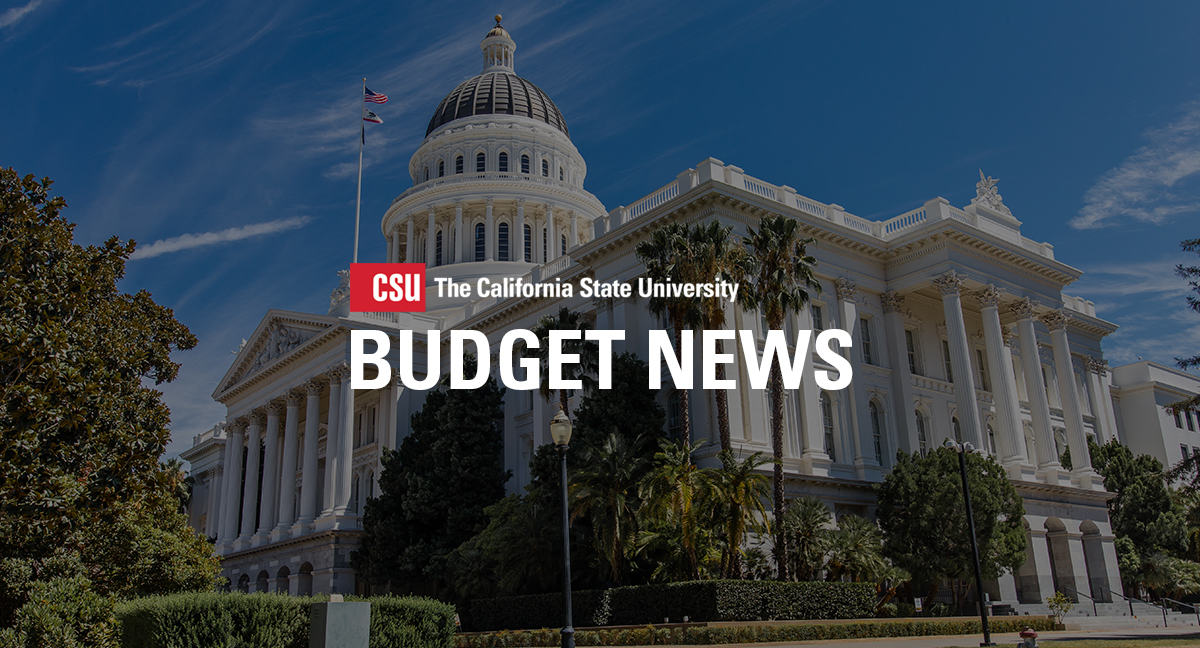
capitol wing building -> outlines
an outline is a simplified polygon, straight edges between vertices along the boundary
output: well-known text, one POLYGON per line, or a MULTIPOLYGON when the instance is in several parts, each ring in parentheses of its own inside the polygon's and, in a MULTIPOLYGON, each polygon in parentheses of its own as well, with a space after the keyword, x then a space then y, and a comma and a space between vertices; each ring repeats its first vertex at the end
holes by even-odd
MULTIPOLYGON (((351 389, 347 367, 352 329, 425 330, 475 329, 497 344, 503 334, 565 306, 593 318, 596 328, 627 331, 614 348, 648 358, 647 330, 670 328, 648 311, 646 299, 438 298, 435 280, 520 279, 527 283, 635 280, 644 273, 633 247, 661 225, 720 221, 741 236, 767 213, 795 218, 809 237, 822 290, 804 311, 785 322, 790 339, 798 329, 842 328, 852 335, 850 388, 821 392, 810 373, 785 404, 785 468, 787 497, 817 496, 835 512, 874 516, 873 486, 889 471, 897 451, 924 453, 953 437, 995 455, 1025 501, 1029 559, 1022 568, 986 585, 993 602, 1036 605, 1056 591, 1079 592, 1107 602, 1121 584, 1102 482, 1089 464, 1086 443, 1178 429, 1161 407, 1169 396, 1200 390, 1185 373, 1169 389, 1154 381, 1164 368, 1125 372, 1136 385, 1115 385, 1100 344, 1117 326, 1096 316, 1093 303, 1062 291, 1083 273, 1056 259, 1052 245, 1022 236, 1021 223, 1002 201, 994 180, 981 174, 976 198, 960 209, 940 197, 886 221, 871 221, 711 158, 664 179, 666 185, 626 206, 607 209, 584 188, 587 164, 571 141, 566 119, 546 93, 514 72, 515 41, 498 23, 483 40, 484 71, 455 88, 438 105, 409 167, 413 185, 395 199, 380 221, 388 262, 422 262, 428 267, 426 313, 350 313, 346 273, 325 315, 270 309, 212 394, 227 408, 226 422, 203 434, 184 455, 196 480, 190 520, 199 531, 214 538, 233 589, 300 593, 365 591, 350 566, 350 553, 359 545, 362 504, 378 490, 381 449, 397 447, 426 394, 399 385, 369 391, 351 389), (1075 467, 1066 471, 1058 459, 1069 448, 1075 467)), ((549 443, 549 421, 556 408, 533 392, 508 389, 505 402, 504 463, 513 473, 508 492, 519 492, 530 481, 528 465, 537 445, 549 443)), ((770 453, 767 391, 744 388, 728 393, 734 450, 770 453)), ((693 441, 705 440, 697 461, 714 465, 719 446, 714 394, 697 388, 689 396, 693 441)), ((763 333, 763 317, 729 305, 728 328, 763 333)), ((659 393, 672 427, 681 419, 672 390, 659 393)), ((1173 437, 1161 446, 1167 462, 1179 460, 1173 437)), ((748 385, 742 357, 735 362, 738 384, 748 385)))

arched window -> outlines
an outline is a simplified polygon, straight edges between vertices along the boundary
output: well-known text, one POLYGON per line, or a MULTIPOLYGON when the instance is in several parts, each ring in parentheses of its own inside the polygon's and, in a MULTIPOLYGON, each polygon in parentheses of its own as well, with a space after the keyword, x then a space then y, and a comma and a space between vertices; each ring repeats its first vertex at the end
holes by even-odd
POLYGON ((440 230, 436 232, 435 247, 435 266, 441 266, 443 263, 443 255, 442 251, 443 235, 442 231, 440 230))
POLYGON ((522 154, 520 161, 520 172, 523 174, 530 174, 530 160, 528 155, 522 154))
POLYGON ((475 226, 475 261, 485 261, 485 229, 484 224, 480 223, 475 226))
POLYGON ((560 166, 559 173, 559 179, 560 181, 564 181, 564 169, 560 166))
POLYGON ((561 243, 561 250, 560 254, 564 256, 567 252, 567 238, 565 234, 560 237, 561 243))
POLYGON ((920 454, 923 458, 927 455, 928 445, 928 440, 926 431, 924 418, 920 410, 915 411, 916 421, 916 427, 920 454))
POLYGON ((455 162, 455 174, 462 174, 464 171, 464 160, 462 155, 457 155, 455 162))
POLYGON ((962 436, 961 429, 959 421, 956 417, 952 417, 952 421, 953 435, 956 442, 962 443, 962 436))
POLYGON ((881 415, 878 406, 874 401, 869 404, 869 414, 872 431, 873 444, 876 461, 879 465, 883 466, 883 433, 881 415))
POLYGON ((524 261, 528 263, 532 263, 532 229, 530 225, 526 224, 524 227, 524 261))
POLYGON ((428 181, 430 178, 430 170, 428 166, 425 166, 424 171, 424 181, 428 181))
POLYGON ((547 160, 543 159, 542 162, 542 177, 549 177, 549 165, 547 160))
POLYGON ((445 164, 444 160, 438 162, 438 177, 444 177, 445 173, 445 164))
POLYGON ((479 152, 476 157, 476 172, 481 173, 485 172, 486 164, 486 158, 485 153, 479 152))
POLYGON ((835 432, 834 427, 834 416, 831 401, 827 393, 822 392, 819 399, 825 443, 825 450, 831 461, 836 461, 835 443, 834 436, 835 432))
POLYGON ((508 154, 504 151, 499 152, 498 160, 499 168, 497 169, 501 172, 508 172, 508 154))
POLYGON ((509 227, 508 223, 502 222, 498 224, 498 261, 509 261, 509 227))

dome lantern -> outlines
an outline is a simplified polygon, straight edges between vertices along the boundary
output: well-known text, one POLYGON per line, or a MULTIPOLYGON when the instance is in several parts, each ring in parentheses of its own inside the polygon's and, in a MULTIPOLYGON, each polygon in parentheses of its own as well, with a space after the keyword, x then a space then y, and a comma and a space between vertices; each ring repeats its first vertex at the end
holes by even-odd
POLYGON ((502 16, 498 13, 495 17, 496 25, 487 35, 481 43, 481 47, 484 57, 484 73, 495 71, 514 71, 514 55, 516 47, 515 42, 508 33, 501 25, 502 16))

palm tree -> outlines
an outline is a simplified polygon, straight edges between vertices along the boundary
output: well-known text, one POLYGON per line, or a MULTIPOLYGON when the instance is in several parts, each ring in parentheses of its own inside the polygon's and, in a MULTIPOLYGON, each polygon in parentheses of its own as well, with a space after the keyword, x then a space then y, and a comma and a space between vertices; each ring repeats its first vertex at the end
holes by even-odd
MULTIPOLYGON (((732 226, 723 226, 715 219, 708 224, 689 229, 689 239, 697 281, 721 280, 741 285, 753 269, 752 260, 743 245, 737 244, 735 239, 730 236, 732 226)), ((725 300, 717 296, 700 299, 700 315, 702 327, 707 330, 719 330, 725 327, 725 300)), ((722 451, 731 450, 727 390, 719 389, 716 393, 718 428, 722 451)), ((719 362, 716 366, 716 378, 722 381, 725 377, 725 365, 719 362)), ((721 355, 724 351, 722 340, 716 340, 716 352, 721 355)))
MULTIPOLYGON (((694 255, 690 249, 689 228, 685 225, 677 222, 655 229, 648 239, 637 244, 635 254, 645 267, 648 278, 658 283, 693 281, 695 272, 694 255)), ((682 330, 693 329, 701 322, 699 300, 694 297, 651 297, 647 305, 651 313, 667 317, 674 331, 676 351, 681 349, 682 330)), ((677 389, 681 439, 690 443, 690 420, 688 391, 683 389, 677 389)))
POLYGON ((767 478, 756 470, 771 460, 763 458, 762 453, 756 453, 740 461, 730 450, 723 450, 718 454, 723 467, 713 472, 711 479, 714 499, 723 502, 725 546, 722 558, 722 575, 726 578, 742 579, 743 575, 742 560, 744 552, 742 546, 748 530, 759 534, 769 534, 768 517, 763 503, 770 495, 767 478))
POLYGON ((582 456, 583 467, 576 472, 571 489, 573 517, 586 516, 590 518, 596 552, 608 562, 607 576, 612 582, 620 584, 626 571, 626 555, 632 551, 632 546, 637 534, 637 486, 648 461, 640 455, 645 437, 629 445, 622 434, 612 432, 597 447, 585 446, 582 456))
POLYGON ((559 528, 561 521, 552 509, 532 503, 521 507, 515 516, 499 532, 497 545, 500 549, 498 558, 499 590, 510 593, 548 592, 553 589, 561 574, 562 556, 558 549, 562 543, 559 528))
MULTIPOLYGON (((706 523, 711 507, 705 505, 710 495, 711 488, 709 471, 697 468, 690 460, 691 453, 700 447, 702 441, 693 445, 683 441, 677 444, 661 441, 661 451, 654 456, 656 464, 641 482, 638 493, 643 501, 638 513, 643 526, 660 529, 664 528, 677 530, 678 545, 686 562, 686 577, 692 580, 699 579, 702 549, 709 545, 705 541, 708 529, 706 523)), ((662 533, 651 530, 650 534, 662 533)))
POLYGON ((824 567, 828 546, 829 527, 832 522, 832 516, 827 506, 817 498, 805 497, 794 501, 789 505, 784 517, 784 535, 789 541, 788 552, 789 566, 795 578, 800 581, 814 581, 824 567))
MULTIPOLYGON (((581 332, 580 338, 576 340, 565 340, 562 344, 563 353, 580 355, 580 363, 563 365, 562 378, 566 380, 581 380, 585 390, 591 391, 595 384, 594 376, 598 363, 598 346, 594 341, 584 339, 585 332, 591 329, 591 325, 585 317, 563 306, 556 315, 543 315, 531 330, 538 339, 540 344, 536 350, 525 348, 523 356, 539 359, 541 382, 539 386, 539 392, 546 401, 550 400, 553 391, 549 385, 549 363, 550 331, 577 330, 581 332)), ((566 415, 570 415, 566 390, 557 390, 561 407, 566 415)))
MULTIPOLYGON (((740 292, 743 307, 761 310, 770 329, 781 329, 787 312, 799 312, 809 301, 808 287, 818 292, 820 288, 813 274, 816 259, 806 254, 806 247, 813 239, 799 237, 799 221, 780 215, 770 215, 761 219, 758 230, 748 227, 748 240, 749 252, 756 265, 750 279, 740 292)), ((773 498, 775 525, 778 535, 774 549, 780 580, 788 580, 786 540, 782 533, 785 508, 782 460, 783 448, 783 392, 782 377, 777 358, 772 363, 769 385, 771 412, 772 449, 775 461, 773 498)))
POLYGON ((890 566, 882 554, 882 533, 875 523, 858 515, 846 514, 838 522, 838 528, 829 534, 829 567, 827 580, 838 581, 847 576, 852 582, 876 581, 881 574, 889 571, 890 566))

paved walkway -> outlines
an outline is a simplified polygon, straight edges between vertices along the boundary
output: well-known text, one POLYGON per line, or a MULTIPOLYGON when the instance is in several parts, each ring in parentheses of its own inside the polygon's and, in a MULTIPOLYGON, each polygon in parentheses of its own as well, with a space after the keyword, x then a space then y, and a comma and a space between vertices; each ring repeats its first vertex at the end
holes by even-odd
MULTIPOLYGON (((759 648, 799 646, 806 648, 848 648, 859 645, 867 645, 880 648, 945 648, 955 646, 970 648, 978 646, 983 639, 982 634, 928 637, 853 639, 831 641, 783 642, 748 644, 729 644, 741 648, 759 648)), ((1200 631, 1195 627, 1142 628, 1088 632, 1077 631, 1039 632, 1039 644, 1052 648, 1055 641, 1090 639, 1139 639, 1162 638, 1196 638, 1196 645, 1200 647, 1200 631)), ((1000 646, 1013 647, 1021 640, 1017 633, 992 634, 992 641, 1000 646)))

